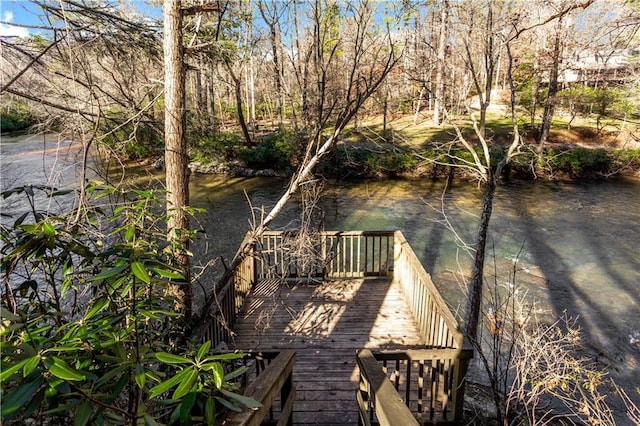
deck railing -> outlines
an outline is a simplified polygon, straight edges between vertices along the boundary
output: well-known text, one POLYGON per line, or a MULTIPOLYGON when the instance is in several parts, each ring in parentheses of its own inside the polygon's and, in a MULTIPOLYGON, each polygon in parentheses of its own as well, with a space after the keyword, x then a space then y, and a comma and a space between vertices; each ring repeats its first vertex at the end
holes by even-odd
POLYGON ((395 259, 393 275, 395 281, 402 287, 406 300, 421 333, 425 340, 424 344, 431 348, 451 348, 455 349, 462 348, 464 344, 464 336, 458 329, 457 321, 413 250, 400 231, 395 232, 395 259))
POLYGON ((358 353, 357 362, 360 374, 359 388, 356 397, 359 408, 359 425, 370 426, 374 424, 390 425, 394 424, 410 426, 419 424, 408 407, 400 397, 397 390, 393 385, 370 350, 364 349, 358 353))
POLYGON ((243 305, 245 300, 256 281, 255 266, 254 260, 252 256, 248 256, 243 259, 234 272, 226 282, 221 283, 221 289, 216 292, 214 302, 210 310, 202 336, 203 340, 210 340, 215 348, 223 344, 230 342, 238 314, 243 305))
POLYGON ((420 424, 427 423, 456 422, 461 420, 463 414, 464 380, 469 360, 472 356, 472 351, 461 349, 432 349, 385 351, 371 351, 367 349, 358 352, 357 359, 360 370, 360 383, 357 395, 360 410, 361 424, 370 424, 391 425, 397 423, 384 421, 387 416, 384 412, 389 410, 396 400, 403 401, 407 409, 420 424), (379 393, 384 389, 375 385, 380 374, 389 379, 390 384, 395 393, 391 393, 388 388, 384 392, 384 399, 379 393))
POLYGON ((275 278, 352 278, 370 276, 393 276, 393 280, 402 287, 408 305, 424 340, 424 350, 414 351, 374 352, 364 364, 360 352, 358 362, 361 367, 360 389, 358 393, 361 419, 377 419, 383 424, 384 413, 389 409, 386 404, 394 405, 396 400, 403 400, 416 418, 428 421, 457 421, 461 420, 464 389, 464 377, 472 351, 464 347, 464 335, 458 330, 457 322, 423 266, 400 231, 390 232, 324 232, 308 235, 269 231, 261 236, 231 277, 217 293, 208 328, 204 337, 217 345, 230 341, 236 317, 253 285, 260 280, 275 278), (391 390, 385 385, 382 394, 372 378, 385 374, 393 383, 391 390), (379 373, 372 373, 371 357, 378 361, 379 373), (430 383, 425 389, 424 382, 430 383))
POLYGON ((307 234, 301 234, 294 232, 265 232, 256 245, 255 252, 257 279, 280 277, 310 277, 351 278, 369 276, 391 276, 393 268, 394 244, 394 232, 371 232, 351 231, 347 232, 323 232, 307 234))
POLYGON ((244 395, 252 398, 262 404, 260 408, 253 410, 246 410, 239 414, 235 414, 225 421, 224 424, 235 426, 256 426, 264 423, 293 426, 293 408, 295 397, 295 388, 292 377, 295 360, 295 350, 282 350, 278 352, 250 354, 248 358, 253 364, 256 378, 249 383, 245 390, 244 395))

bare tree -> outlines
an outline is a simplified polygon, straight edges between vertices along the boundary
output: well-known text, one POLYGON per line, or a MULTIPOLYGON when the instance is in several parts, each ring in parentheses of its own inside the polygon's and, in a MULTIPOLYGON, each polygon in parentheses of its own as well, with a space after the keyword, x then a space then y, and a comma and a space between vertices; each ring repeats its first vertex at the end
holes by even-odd
POLYGON ((479 135, 484 138, 485 134, 486 116, 491 100, 494 79, 500 58, 501 46, 504 42, 505 35, 511 33, 514 21, 519 18, 511 1, 501 1, 487 0, 480 2, 471 1, 457 5, 457 14, 460 34, 461 54, 464 60, 465 66, 478 98, 479 112, 478 127, 479 135))
MULTIPOLYGON (((495 32, 488 30, 495 27, 490 23, 493 19, 491 10, 487 8, 487 31, 483 34, 487 37, 484 50, 485 65, 493 60, 495 48, 501 43, 507 55, 507 68, 506 73, 510 89, 510 104, 512 128, 512 139, 502 158, 493 166, 489 145, 490 140, 486 138, 482 120, 483 114, 482 105, 488 106, 489 98, 488 92, 481 104, 480 123, 471 115, 476 138, 480 146, 481 156, 476 152, 473 146, 463 135, 458 126, 456 130, 458 138, 474 160, 467 164, 475 169, 483 186, 483 192, 482 211, 479 219, 474 257, 469 285, 469 302, 465 324, 466 335, 474 345, 477 341, 479 321, 482 301, 485 257, 488 230, 493 208, 494 197, 503 168, 517 155, 521 145, 521 141, 516 113, 516 91, 513 79, 513 64, 512 45, 524 32, 552 21, 554 19, 582 6, 573 4, 567 7, 555 15, 542 22, 535 23, 523 28, 519 28, 514 25, 506 31, 495 32)), ((492 78, 493 65, 488 65, 485 69, 485 82, 490 82, 492 78)), ((469 42, 465 42, 465 51, 470 61, 472 57, 469 42)), ((479 80, 474 77, 477 90, 482 93, 483 88, 478 84, 479 80)), ((491 91, 491 83, 484 86, 487 91, 491 91)))
POLYGON ((273 77, 275 89, 277 118, 280 125, 283 123, 283 119, 285 102, 284 97, 285 93, 283 81, 283 66, 281 32, 281 26, 280 22, 287 9, 287 4, 283 2, 266 2, 263 0, 258 0, 258 8, 263 19, 269 29, 269 35, 273 65, 273 77))
MULTIPOLYGON (((552 47, 551 51, 547 94, 544 109, 540 130, 537 141, 538 145, 538 153, 541 153, 544 145, 548 137, 557 101, 556 97, 559 89, 559 79, 563 55, 563 42, 568 33, 564 30, 565 17, 574 11, 588 8, 595 0, 587 0, 583 1, 573 0, 563 0, 549 3, 545 6, 551 7, 550 13, 540 22, 535 23, 527 27, 522 28, 517 31, 517 36, 524 32, 540 26, 546 25, 556 20, 552 34, 552 47)), ((534 93, 532 112, 535 113, 535 106, 536 98, 534 93)))
MULTIPOLYGON (((333 66, 336 59, 335 52, 338 48, 333 38, 326 39, 327 35, 316 33, 316 40, 324 40, 323 44, 317 47, 320 51, 317 59, 319 68, 318 77, 319 94, 329 99, 316 97, 315 108, 319 122, 315 132, 308 140, 305 158, 290 181, 287 189, 274 206, 244 239, 232 263, 220 282, 226 281, 235 268, 246 255, 253 242, 257 240, 278 215, 301 186, 310 179, 317 164, 336 144, 343 130, 362 106, 378 89, 400 58, 392 39, 390 28, 385 26, 384 32, 376 33, 369 31, 373 16, 373 11, 368 0, 364 0, 352 6, 349 24, 354 26, 353 38, 340 47, 350 51, 343 56, 347 61, 341 65, 346 66, 345 75, 349 78, 338 88, 339 92, 328 93, 328 77, 324 74, 333 66), (332 118, 332 129, 329 135, 323 135, 322 128, 332 118), (323 56, 327 48, 330 53, 329 57, 323 56)), ((215 291, 206 298, 200 318, 203 318, 209 308, 215 300, 215 291)), ((314 14, 318 20, 317 25, 325 18, 319 12, 319 7, 314 14)), ((325 27, 329 31, 334 31, 332 27, 325 27)))
POLYGON ((441 5, 440 16, 440 24, 438 37, 436 73, 435 82, 435 91, 433 111, 433 122, 436 126, 440 124, 442 117, 442 112, 444 101, 444 79, 446 63, 446 47, 448 42, 449 12, 450 6, 448 0, 444 0, 441 5))

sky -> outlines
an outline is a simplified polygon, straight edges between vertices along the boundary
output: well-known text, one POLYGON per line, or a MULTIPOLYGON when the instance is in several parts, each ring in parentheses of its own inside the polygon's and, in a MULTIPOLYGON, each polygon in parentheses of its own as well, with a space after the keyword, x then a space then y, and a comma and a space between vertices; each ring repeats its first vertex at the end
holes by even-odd
POLYGON ((29 31, 25 28, 16 27, 6 24, 9 23, 18 23, 32 25, 38 25, 39 22, 37 18, 33 13, 28 11, 29 8, 33 10, 33 5, 23 0, 0 0, 0 22, 0 36, 6 37, 11 36, 29 36, 29 31))
MULTIPOLYGON (((22 37, 35 34, 43 30, 18 27, 9 24, 17 24, 31 26, 42 26, 43 24, 39 15, 39 8, 31 2, 27 0, 0 0, 0 37, 4 37, 17 36, 22 37)), ((151 9, 149 5, 141 0, 129 0, 129 3, 139 10, 158 18, 161 14, 161 9, 158 7, 151 9)))

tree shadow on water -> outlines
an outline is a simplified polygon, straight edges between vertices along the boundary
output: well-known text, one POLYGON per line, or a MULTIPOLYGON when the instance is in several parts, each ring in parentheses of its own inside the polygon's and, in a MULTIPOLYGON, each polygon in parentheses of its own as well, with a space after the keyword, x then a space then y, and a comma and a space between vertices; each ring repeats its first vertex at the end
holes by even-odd
MULTIPOLYGON (((618 385, 624 389, 637 402, 638 396, 635 390, 640 372, 640 348, 632 345, 621 323, 609 313, 603 311, 602 306, 606 301, 599 297, 597 292, 590 292, 583 286, 576 282, 570 273, 572 267, 563 260, 562 254, 551 246, 533 215, 528 212, 525 206, 521 206, 519 212, 526 231, 527 247, 533 258, 533 263, 539 267, 546 280, 546 290, 549 307, 553 313, 552 321, 564 316, 574 320, 581 331, 581 340, 584 351, 580 356, 587 356, 609 372, 618 385)), ((636 308, 630 308, 637 311, 639 304, 638 295, 633 293, 627 283, 618 275, 612 273, 611 278, 624 290, 631 295, 636 308)), ((624 406, 617 406, 618 402, 610 400, 617 415, 624 416, 624 406)), ((639 318, 640 312, 627 312, 625 316, 639 318)), ((599 246, 597 241, 590 241, 594 250, 598 250, 599 246)), ((611 300, 615 304, 616 297, 612 293, 611 300)))

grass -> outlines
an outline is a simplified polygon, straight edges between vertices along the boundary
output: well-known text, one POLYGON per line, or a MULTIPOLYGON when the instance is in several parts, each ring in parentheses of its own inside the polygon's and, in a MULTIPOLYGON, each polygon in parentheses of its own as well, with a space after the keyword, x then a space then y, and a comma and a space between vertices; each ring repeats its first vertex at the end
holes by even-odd
MULTIPOLYGON (((428 117, 420 116, 414 124, 414 115, 406 115, 387 120, 387 130, 383 130, 383 120, 381 115, 357 122, 359 126, 357 132, 352 125, 347 128, 343 137, 345 144, 363 146, 372 149, 386 147, 405 149, 422 149, 455 141, 457 136, 452 125, 435 126, 428 117)), ((613 118, 577 117, 569 124, 569 117, 558 115, 553 122, 548 142, 552 144, 575 144, 579 146, 606 146, 615 145, 615 135, 622 127, 622 122, 613 118)), ((501 144, 509 143, 513 129, 510 116, 498 111, 487 112, 486 130, 487 138, 491 141, 501 144)), ((471 119, 467 116, 456 120, 463 135, 471 141, 477 140, 471 119)), ((528 118, 521 114, 518 120, 519 130, 527 143, 535 143, 536 132, 525 129, 528 118)), ((640 126, 626 122, 627 132, 638 131, 640 126)), ((476 111, 476 117, 480 116, 476 111)))

